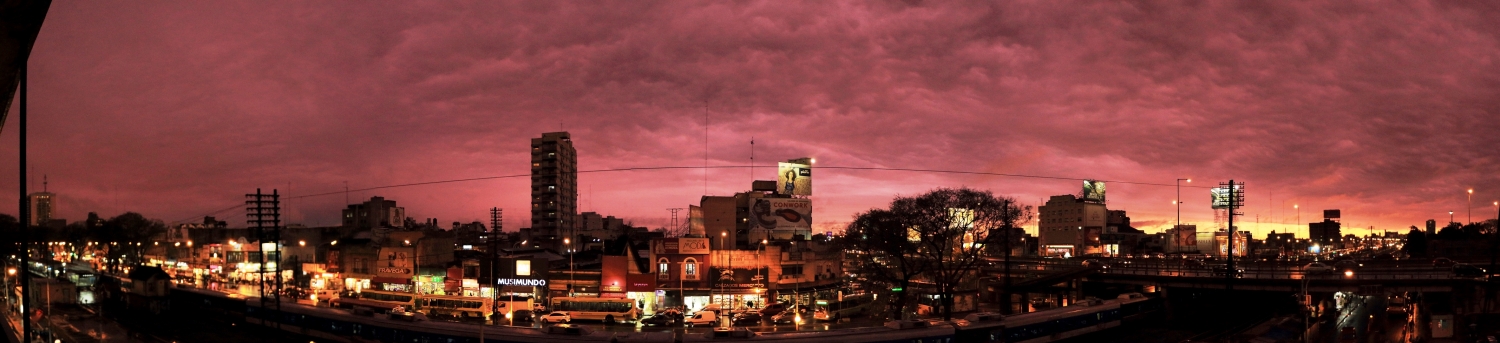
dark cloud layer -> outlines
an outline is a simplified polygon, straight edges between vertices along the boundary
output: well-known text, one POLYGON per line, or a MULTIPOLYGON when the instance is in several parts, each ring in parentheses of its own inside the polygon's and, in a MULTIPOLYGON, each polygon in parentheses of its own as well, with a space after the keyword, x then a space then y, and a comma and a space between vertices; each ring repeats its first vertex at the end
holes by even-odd
MULTIPOLYGON (((1295 221, 1294 203, 1305 209, 1344 208, 1346 224, 1396 230, 1457 210, 1463 220, 1467 188, 1475 188, 1476 220, 1494 217, 1500 104, 1500 8, 1484 3, 1210 2, 671 2, 298 2, 60 3, 53 5, 31 61, 32 163, 61 197, 63 217, 134 210, 173 221, 231 206, 257 187, 283 189, 295 196, 421 181, 526 174, 528 137, 561 129, 574 133, 582 169, 703 165, 706 116, 708 165, 747 165, 754 136, 759 179, 773 178, 772 161, 815 155, 821 165, 938 169, 1168 183, 1185 176, 1201 187, 1230 178, 1250 182, 1249 213, 1261 233, 1295 221)), ((1007 177, 824 169, 816 178, 818 218, 824 228, 836 227, 855 212, 936 187, 973 186, 1035 202, 1050 195, 1077 192, 1078 182, 1007 177)), ((747 187, 752 175, 748 169, 713 169, 686 170, 580 175, 581 208, 629 218, 639 225, 661 225, 669 207, 684 207, 705 192, 722 195, 747 187)), ((396 199, 415 217, 466 221, 486 218, 488 207, 506 207, 509 229, 528 221, 525 178, 355 192, 354 200, 378 194, 396 199)), ((1111 183, 1111 208, 1130 210, 1136 220, 1156 228, 1174 222, 1173 187, 1111 183)), ((311 225, 333 224, 345 197, 337 194, 291 201, 291 220, 311 225)), ((1183 220, 1208 225, 1213 219, 1202 188, 1186 188, 1183 220)), ((13 144, 0 158, 16 159, 13 144)))

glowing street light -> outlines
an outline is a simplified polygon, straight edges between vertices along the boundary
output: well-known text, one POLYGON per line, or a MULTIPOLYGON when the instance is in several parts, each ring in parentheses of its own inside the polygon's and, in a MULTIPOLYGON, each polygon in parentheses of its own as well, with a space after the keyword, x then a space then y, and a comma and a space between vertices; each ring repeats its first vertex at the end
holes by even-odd
POLYGON ((1186 181, 1191 183, 1191 178, 1179 178, 1176 183, 1177 191, 1177 199, 1173 201, 1173 204, 1176 205, 1177 211, 1177 216, 1176 225, 1179 226, 1181 225, 1180 216, 1180 207, 1181 203, 1180 196, 1180 185, 1182 181, 1186 181))

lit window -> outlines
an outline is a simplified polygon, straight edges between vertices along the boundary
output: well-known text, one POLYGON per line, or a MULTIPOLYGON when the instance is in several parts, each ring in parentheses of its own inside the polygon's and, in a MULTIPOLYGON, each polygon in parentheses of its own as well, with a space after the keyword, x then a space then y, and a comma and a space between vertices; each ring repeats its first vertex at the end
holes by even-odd
POLYGON ((684 274, 683 279, 688 280, 698 280, 698 275, 697 264, 694 259, 688 258, 684 263, 684 274))

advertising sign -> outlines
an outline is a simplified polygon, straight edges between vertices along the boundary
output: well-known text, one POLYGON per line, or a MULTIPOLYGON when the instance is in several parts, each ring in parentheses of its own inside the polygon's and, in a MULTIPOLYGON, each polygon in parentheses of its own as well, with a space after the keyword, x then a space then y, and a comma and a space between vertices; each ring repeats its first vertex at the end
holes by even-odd
POLYGON ((1083 180, 1083 199, 1101 202, 1105 202, 1105 184, 1103 181, 1089 180, 1083 180))
MULTIPOLYGON (((1211 189, 1211 193, 1212 209, 1225 209, 1229 208, 1230 200, 1232 196, 1243 196, 1244 192, 1243 186, 1237 184, 1234 186, 1233 195, 1228 187, 1216 187, 1211 189)), ((1240 207, 1244 204, 1236 204, 1236 207, 1240 207)), ((1235 201, 1243 200, 1241 197, 1235 201)))
POLYGON ((811 230, 811 202, 807 199, 761 198, 756 200, 751 210, 753 224, 765 229, 782 230, 811 230))
POLYGON ((748 290, 755 288, 765 288, 766 279, 769 277, 768 268, 763 267, 761 268, 736 268, 732 269, 722 268, 712 268, 713 275, 715 276, 712 281, 715 288, 722 287, 727 289, 748 290))
POLYGON ((679 254, 710 254, 709 239, 707 238, 679 238, 677 250, 679 254))
POLYGON ((543 279, 532 279, 510 278, 498 278, 496 282, 497 285, 510 286, 540 286, 544 287, 547 286, 547 280, 543 279))
POLYGON ((379 251, 376 272, 376 276, 398 277, 405 278, 413 276, 412 268, 414 248, 410 247, 382 247, 379 251))
POLYGON ((794 163, 788 162, 780 162, 778 165, 777 192, 785 195, 801 195, 808 196, 812 195, 811 182, 811 166, 807 164, 794 163))

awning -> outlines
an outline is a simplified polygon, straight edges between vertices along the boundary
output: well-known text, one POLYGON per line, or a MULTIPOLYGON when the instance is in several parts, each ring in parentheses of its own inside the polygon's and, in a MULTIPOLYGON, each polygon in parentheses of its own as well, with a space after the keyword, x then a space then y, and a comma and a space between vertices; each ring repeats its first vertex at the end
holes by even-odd
POLYGON ((379 283, 402 284, 410 284, 409 279, 402 278, 386 277, 375 277, 370 281, 373 283, 379 283))

